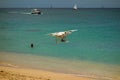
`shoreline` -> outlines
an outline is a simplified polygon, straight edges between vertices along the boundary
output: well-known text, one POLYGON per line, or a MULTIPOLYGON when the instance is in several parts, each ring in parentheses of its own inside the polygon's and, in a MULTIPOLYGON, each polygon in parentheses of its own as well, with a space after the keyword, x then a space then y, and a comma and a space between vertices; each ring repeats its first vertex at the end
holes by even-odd
MULTIPOLYGON (((50 76, 56 75, 53 77, 54 78, 49 80, 59 80, 59 78, 62 80, 67 80, 66 78, 64 79, 61 78, 68 77, 72 77, 72 78, 68 80, 99 80, 97 79, 104 80, 114 80, 114 79, 118 80, 120 79, 119 74, 119 66, 115 67, 114 66, 107 66, 102 64, 97 64, 81 61, 80 62, 74 61, 70 61, 64 60, 53 58, 38 56, 20 54, 14 53, 4 52, 0 52, 1 57, 0 58, 0 71, 6 72, 10 74, 9 75, 13 75, 8 71, 10 70, 14 70, 12 71, 15 77, 19 75, 21 77, 21 75, 18 74, 18 75, 16 75, 16 70, 19 74, 19 71, 20 71, 20 74, 22 74, 27 77, 30 76, 30 74, 25 72, 28 72, 33 73, 35 74, 41 74, 41 72, 42 70, 42 74, 44 74, 46 74, 44 75, 41 75, 45 77, 47 72, 48 73, 50 73, 50 76), (32 63, 32 61, 36 63, 38 61, 39 61, 39 65, 37 64, 29 64, 29 62, 32 63), (23 61, 27 61, 26 60, 28 61, 24 63, 23 61), (68 64, 66 65, 64 67, 64 64, 68 64), (37 66, 36 68, 32 66, 37 66), (51 69, 51 65, 52 67, 54 69, 51 69), (28 75, 27 76, 25 75, 24 74, 24 73, 28 75), (24 72, 22 72, 19 70, 21 70, 24 72), (41 68, 43 67, 45 67, 46 68, 41 68), (35 71, 39 71, 40 72, 37 72, 35 71), (59 77, 55 78, 57 77, 56 76, 59 76, 59 77), (22 60, 22 64, 21 63, 22 60), (40 68, 38 68, 39 66, 40 68), (70 69, 70 73, 69 71, 70 69), (57 75, 55 74, 59 74, 57 75), (22 59, 21 58, 22 56, 22 59), (89 72, 90 71, 92 72, 89 72), (74 73, 75 72, 77 73, 74 73), (76 79, 73 79, 74 78, 76 79)), ((1 74, 3 74, 7 76, 9 76, 7 75, 1 72, 1 74)), ((46 79, 39 79, 42 80, 48 80, 46 79)), ((36 80, 38 79, 34 79, 32 80, 36 80)), ((35 76, 32 75, 34 78, 35 76)), ((2 77, 4 77, 3 75, 2 77)), ((8 78, 7 80, 9 80, 8 78)))

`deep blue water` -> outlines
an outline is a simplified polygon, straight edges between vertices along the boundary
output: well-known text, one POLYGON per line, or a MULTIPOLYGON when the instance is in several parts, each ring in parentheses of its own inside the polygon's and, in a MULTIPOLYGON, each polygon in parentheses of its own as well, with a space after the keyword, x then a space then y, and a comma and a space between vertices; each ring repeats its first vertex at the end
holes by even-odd
POLYGON ((17 52, 17 53, 32 54, 36 55, 49 56, 59 58, 70 59, 81 60, 97 62, 112 64, 120 64, 120 13, 120 9, 80 9, 76 10, 68 9, 41 9, 43 13, 42 15, 33 15, 27 14, 32 10, 30 9, 0 9, 0 51, 17 52), (56 38, 47 35, 47 34, 60 31, 72 30, 73 29, 77 29, 78 31, 68 36, 69 43, 64 43, 56 44, 55 39, 56 38), (32 43, 34 44, 34 48, 30 48, 30 47, 31 42, 32 43))

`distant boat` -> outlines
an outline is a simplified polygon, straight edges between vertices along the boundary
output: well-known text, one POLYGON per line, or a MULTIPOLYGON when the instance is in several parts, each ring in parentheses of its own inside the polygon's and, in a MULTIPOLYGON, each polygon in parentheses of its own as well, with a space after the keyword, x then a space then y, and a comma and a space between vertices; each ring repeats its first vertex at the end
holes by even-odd
POLYGON ((32 14, 41 14, 41 11, 37 9, 33 9, 31 13, 32 14))
POLYGON ((77 10, 78 9, 76 3, 73 8, 75 10, 77 10))
POLYGON ((52 10, 53 7, 51 3, 50 7, 52 10))

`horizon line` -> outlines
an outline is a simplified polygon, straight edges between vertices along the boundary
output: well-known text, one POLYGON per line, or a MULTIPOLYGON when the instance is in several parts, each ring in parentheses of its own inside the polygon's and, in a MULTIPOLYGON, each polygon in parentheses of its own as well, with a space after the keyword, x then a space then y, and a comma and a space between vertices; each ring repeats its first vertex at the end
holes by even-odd
MULTIPOLYGON (((44 7, 30 7, 32 8, 24 7, 0 7, 0 9, 5 8, 3 9, 10 8, 21 8, 32 9, 36 8, 41 9, 39 8, 44 9, 74 9, 72 8, 64 8, 58 7, 54 8, 44 7)), ((92 7, 94 8, 90 7, 91 8, 87 7, 89 8, 83 7, 81 8, 77 8, 80 9, 119 9, 119 7, 103 7, 105 8, 101 7, 102 8, 98 7, 92 7)))

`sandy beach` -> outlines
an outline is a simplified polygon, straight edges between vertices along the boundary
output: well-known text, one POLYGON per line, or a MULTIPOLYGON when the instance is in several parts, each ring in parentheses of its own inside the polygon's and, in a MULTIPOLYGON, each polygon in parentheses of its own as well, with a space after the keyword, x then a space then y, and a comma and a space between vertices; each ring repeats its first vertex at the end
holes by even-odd
POLYGON ((9 65, 11 64, 7 65, 5 64, 7 63, 0 63, 0 80, 96 80, 92 78, 82 77, 77 76, 68 74, 59 73, 46 71, 40 70, 29 69, 23 68, 18 68, 17 66, 9 65))
MULTIPOLYGON (((96 64, 99 66, 94 66, 95 65, 93 64, 85 63, 80 65, 81 69, 83 69, 83 71, 81 71, 81 74, 74 74, 66 73, 58 71, 51 71, 46 69, 44 70, 45 69, 36 68, 32 68, 31 65, 26 66, 22 65, 19 65, 20 61, 25 62, 23 61, 27 61, 27 63, 23 63, 27 65, 28 61, 31 62, 33 61, 36 62, 38 61, 36 59, 35 61, 31 58, 38 59, 39 63, 42 64, 43 64, 44 61, 48 62, 47 65, 44 65, 46 68, 46 66, 48 67, 52 66, 49 64, 51 63, 55 65, 55 63, 60 63, 58 64, 56 65, 60 66, 59 64, 67 64, 67 66, 71 66, 74 65, 75 67, 75 62, 73 65, 73 62, 69 63, 67 62, 69 61, 63 61, 65 63, 61 63, 63 62, 59 60, 59 61, 56 59, 54 59, 54 61, 49 58, 44 58, 39 56, 39 57, 27 55, 26 57, 24 54, 19 54, 11 53, 9 54, 5 52, 0 52, 0 80, 115 80, 113 79, 118 80, 120 79, 119 74, 119 66, 115 67, 113 66, 109 66, 112 68, 108 68, 108 66, 103 65, 99 64, 101 65, 96 64), (84 66, 85 65, 89 66, 89 68, 91 68, 92 72, 94 70, 97 70, 99 73, 96 72, 96 75, 95 73, 91 73, 91 75, 89 72, 85 73, 86 72, 85 69, 89 69, 87 68, 83 68, 84 66), (102 70, 102 72, 102 73, 98 71, 102 70), (105 70, 103 72, 102 68, 103 69, 105 70), (22 56, 22 60, 21 58, 22 56), (94 67, 94 69, 92 68, 94 67), (98 70, 99 69, 101 70, 98 70), (108 71, 105 71, 106 70, 108 71)), ((68 68, 63 67, 59 67, 59 70, 65 70, 68 68)), ((43 67, 42 65, 34 64, 33 64, 34 66, 41 67, 41 66, 43 67)), ((78 70, 80 73, 79 69, 78 70)), ((55 66, 54 68, 56 68, 55 66)), ((71 67, 70 69, 72 69, 71 67)))

